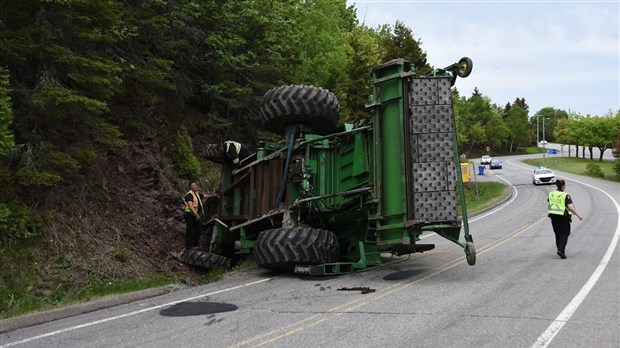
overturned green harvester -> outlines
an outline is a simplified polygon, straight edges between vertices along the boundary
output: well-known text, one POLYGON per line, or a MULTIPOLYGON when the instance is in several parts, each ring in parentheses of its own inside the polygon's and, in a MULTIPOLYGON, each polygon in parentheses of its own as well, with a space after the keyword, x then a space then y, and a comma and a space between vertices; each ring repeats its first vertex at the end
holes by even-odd
POLYGON ((472 60, 464 57, 458 62, 427 76, 416 75, 415 67, 403 59, 395 59, 372 69, 373 92, 367 105, 373 112, 372 122, 366 126, 339 125, 339 106, 336 97, 327 90, 313 86, 293 85, 274 88, 264 95, 260 114, 267 129, 285 135, 280 142, 260 142, 256 152, 235 167, 226 163, 216 144, 207 146, 206 158, 223 164, 220 199, 215 204, 213 217, 209 223, 212 230, 208 251, 194 251, 188 255, 188 262, 205 267, 226 264, 234 255, 251 253, 259 267, 314 275, 343 274, 385 264, 382 254, 404 255, 434 249, 434 244, 419 244, 421 233, 434 232, 463 247, 469 265, 474 265, 476 256, 472 238, 469 233, 459 165, 451 90, 457 76, 466 78, 472 70, 472 60), (462 215, 458 215, 457 200, 461 201, 462 215), (465 240, 459 241, 460 231, 463 226, 465 240))

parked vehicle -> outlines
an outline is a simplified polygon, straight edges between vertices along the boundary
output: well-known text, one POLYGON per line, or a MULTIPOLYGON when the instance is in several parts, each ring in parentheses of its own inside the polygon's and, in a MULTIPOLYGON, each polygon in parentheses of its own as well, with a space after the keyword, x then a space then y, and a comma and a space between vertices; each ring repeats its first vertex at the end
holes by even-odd
POLYGON ((489 155, 484 155, 481 157, 480 164, 484 165, 489 164, 490 164, 492 160, 492 157, 489 155))
POLYGON ((502 163, 501 161, 496 159, 492 159, 489 165, 489 168, 492 169, 502 169, 502 163))
POLYGON ((533 172, 532 175, 532 182, 534 185, 545 184, 553 184, 557 181, 556 180, 554 172, 550 169, 545 167, 536 167, 533 172))
POLYGON ((374 112, 370 125, 356 126, 349 124, 339 125, 339 105, 334 93, 318 87, 298 85, 276 87, 266 93, 261 103, 260 114, 266 129, 284 136, 280 141, 258 143, 256 152, 235 167, 228 165, 216 144, 207 145, 206 158, 222 165, 220 198, 210 206, 213 217, 206 225, 211 237, 206 250, 189 250, 185 259, 188 263, 208 268, 218 264, 215 260, 236 258, 240 255, 252 255, 258 267, 314 275, 343 274, 386 264, 383 254, 404 255, 432 250, 435 244, 420 244, 420 234, 432 231, 462 247, 469 265, 474 265, 476 255, 472 237, 469 232, 461 178, 451 89, 457 77, 467 77, 472 71, 472 59, 462 58, 459 62, 425 76, 416 75, 416 67, 403 59, 395 59, 372 69, 373 92, 366 107, 374 112), (459 240, 461 227, 464 231, 464 240, 459 240))

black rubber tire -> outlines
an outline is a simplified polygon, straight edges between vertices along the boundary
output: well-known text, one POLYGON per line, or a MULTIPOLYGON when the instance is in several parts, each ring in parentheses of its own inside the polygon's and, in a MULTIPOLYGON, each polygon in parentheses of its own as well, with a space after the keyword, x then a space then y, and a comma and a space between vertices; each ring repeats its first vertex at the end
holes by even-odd
POLYGON ((211 270, 216 268, 220 268, 227 269, 231 267, 231 259, 218 255, 202 251, 195 249, 190 249, 184 253, 183 258, 184 262, 191 265, 203 268, 207 270, 211 270))
POLYGON ((225 155, 219 148, 220 144, 208 144, 206 145, 205 154, 205 158, 210 161, 213 162, 221 164, 225 161, 225 155))
POLYGON ((295 265, 312 265, 337 262, 339 255, 339 246, 337 238, 333 232, 325 230, 309 228, 282 228, 263 231, 259 235, 253 252, 254 260, 259 267, 275 270, 286 271, 290 271, 294 270, 295 265))
POLYGON ((339 120, 339 104, 335 95, 328 90, 319 87, 300 85, 288 85, 274 88, 268 91, 264 96, 261 103, 260 112, 260 116, 266 129, 275 133, 282 134, 287 126, 294 124, 301 124, 312 128, 312 130, 318 134, 323 135, 331 133, 335 130, 339 120))
POLYGON ((476 261, 476 251, 473 242, 467 242, 465 250, 466 258, 467 261, 469 265, 475 265, 476 261))
POLYGON ((457 71, 458 76, 462 78, 464 78, 468 77, 471 73, 473 69, 473 62, 470 58, 466 57, 464 57, 459 60, 459 68, 457 71))

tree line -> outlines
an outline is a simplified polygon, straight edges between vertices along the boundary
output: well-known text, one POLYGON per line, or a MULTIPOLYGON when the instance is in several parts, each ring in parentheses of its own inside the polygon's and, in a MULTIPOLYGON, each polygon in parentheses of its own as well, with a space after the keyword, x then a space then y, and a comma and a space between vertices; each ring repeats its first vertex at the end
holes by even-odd
MULTIPOLYGON (((243 138, 249 145, 273 136, 262 129, 258 114, 260 99, 272 87, 288 84, 308 84, 330 89, 339 99, 343 123, 370 118, 364 105, 370 93, 370 71, 372 67, 395 58, 404 58, 415 64, 417 73, 426 74, 454 62, 428 62, 422 39, 415 37, 413 30, 400 21, 371 28, 361 22, 354 7, 346 5, 346 0, 303 1, 296 0, 206 1, 182 0, 0 0, 0 211, 0 238, 15 237, 25 238, 37 228, 30 218, 47 192, 83 176, 92 175, 96 164, 112 152, 124 151, 133 142, 147 136, 169 145, 169 154, 176 162, 179 175, 190 177, 200 174, 200 165, 196 158, 200 148, 192 145, 192 140, 209 133, 209 142, 243 138)), ((471 96, 461 96, 455 87, 453 94, 459 147, 466 155, 489 146, 511 152, 532 143, 534 124, 524 97, 500 108, 477 89, 471 96)), ((583 117, 550 108, 539 111, 547 121, 547 139, 602 148, 612 147, 617 138, 619 114, 583 117), (615 135, 603 130, 615 129, 615 135)), ((455 50, 455 61, 462 55, 455 50)))

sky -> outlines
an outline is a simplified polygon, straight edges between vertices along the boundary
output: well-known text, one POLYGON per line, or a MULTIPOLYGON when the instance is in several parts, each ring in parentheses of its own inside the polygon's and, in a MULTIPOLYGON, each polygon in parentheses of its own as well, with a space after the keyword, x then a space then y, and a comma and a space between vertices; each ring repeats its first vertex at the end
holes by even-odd
POLYGON ((602 116, 620 111, 620 0, 605 1, 411 1, 347 0, 347 5, 355 5, 358 19, 371 29, 387 23, 393 27, 398 19, 412 30, 414 39, 422 39, 421 47, 427 54, 427 62, 436 68, 446 67, 465 56, 473 60, 473 71, 467 79, 457 79, 455 86, 461 95, 469 97, 476 87, 494 103, 502 107, 518 98, 524 98, 529 106, 529 117, 533 116, 542 108, 549 107, 583 115, 602 116))

